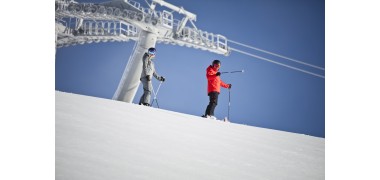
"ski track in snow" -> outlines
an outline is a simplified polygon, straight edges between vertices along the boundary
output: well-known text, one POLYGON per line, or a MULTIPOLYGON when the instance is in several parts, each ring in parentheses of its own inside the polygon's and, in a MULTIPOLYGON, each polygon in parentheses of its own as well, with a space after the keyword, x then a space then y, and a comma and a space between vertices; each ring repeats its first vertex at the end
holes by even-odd
POLYGON ((212 120, 199 117, 156 108, 141 106, 134 104, 56 91, 56 180, 68 179, 73 180, 94 180, 101 179, 105 180, 146 179, 227 179, 233 180, 252 179, 267 179, 272 180, 287 179, 296 180, 325 179, 325 139, 321 138, 286 132, 231 123, 226 123, 219 120, 212 120))

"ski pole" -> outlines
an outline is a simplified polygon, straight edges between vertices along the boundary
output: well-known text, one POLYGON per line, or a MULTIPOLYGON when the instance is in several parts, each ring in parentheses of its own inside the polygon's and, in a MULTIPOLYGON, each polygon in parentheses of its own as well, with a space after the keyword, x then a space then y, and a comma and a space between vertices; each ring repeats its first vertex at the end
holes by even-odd
POLYGON ((228 110, 228 121, 230 118, 229 116, 230 112, 230 87, 229 89, 229 97, 228 110))
POLYGON ((157 97, 157 95, 159 91, 160 87, 162 83, 162 81, 161 81, 157 89, 157 92, 155 92, 153 86, 152 87, 153 92, 154 96, 154 99, 152 100, 151 107, 153 106, 153 102, 156 101, 157 107, 159 108, 157 97))
POLYGON ((241 71, 235 71, 225 72, 221 72, 221 74, 228 73, 238 73, 239 72, 244 73, 244 70, 239 70, 241 71))

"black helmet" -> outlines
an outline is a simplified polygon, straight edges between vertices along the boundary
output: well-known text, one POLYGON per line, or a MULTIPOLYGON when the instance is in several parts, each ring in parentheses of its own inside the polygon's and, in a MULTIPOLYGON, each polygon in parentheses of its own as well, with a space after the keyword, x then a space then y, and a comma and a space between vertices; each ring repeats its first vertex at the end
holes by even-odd
POLYGON ((155 55, 156 51, 156 49, 152 47, 148 49, 148 53, 154 55, 155 55))
POLYGON ((214 60, 212 64, 214 65, 215 64, 220 64, 222 63, 218 60, 214 60))

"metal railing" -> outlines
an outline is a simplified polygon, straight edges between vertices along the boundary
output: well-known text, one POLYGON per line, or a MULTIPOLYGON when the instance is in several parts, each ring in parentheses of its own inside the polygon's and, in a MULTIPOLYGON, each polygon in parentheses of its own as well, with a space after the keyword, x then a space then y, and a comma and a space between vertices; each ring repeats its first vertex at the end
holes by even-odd
MULTIPOLYGON (((59 23, 61 27, 66 26, 65 31, 60 33, 67 34, 62 38, 66 38, 70 35, 77 37, 86 36, 89 42, 94 40, 103 38, 94 36, 113 36, 118 39, 123 38, 133 38, 137 40, 138 33, 141 28, 149 27, 158 29, 162 32, 158 38, 159 42, 175 44, 182 46, 184 45, 198 49, 199 48, 213 52, 227 55, 231 51, 228 47, 227 40, 224 36, 203 31, 196 28, 185 26, 178 32, 181 21, 174 18, 172 12, 166 11, 155 11, 149 8, 142 7, 139 3, 129 0, 127 2, 136 9, 121 9, 108 4, 78 3, 74 1, 62 0, 56 0, 56 23, 59 23)), ((72 39, 67 41, 58 41, 58 43, 64 43, 75 40, 72 39)), ((84 41, 83 38, 77 40, 81 42, 84 41)))

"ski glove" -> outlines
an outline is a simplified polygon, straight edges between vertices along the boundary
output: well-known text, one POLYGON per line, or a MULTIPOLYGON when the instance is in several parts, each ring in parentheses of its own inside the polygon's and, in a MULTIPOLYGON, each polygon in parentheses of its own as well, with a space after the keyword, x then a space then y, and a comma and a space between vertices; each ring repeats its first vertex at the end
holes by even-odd
POLYGON ((165 77, 161 76, 160 79, 160 81, 164 82, 165 81, 165 77))
POLYGON ((151 81, 151 79, 150 75, 148 75, 145 77, 147 81, 151 81))
POLYGON ((217 71, 216 76, 220 76, 221 74, 222 73, 218 72, 217 71))
POLYGON ((231 89, 232 85, 233 84, 228 84, 228 88, 231 89))

